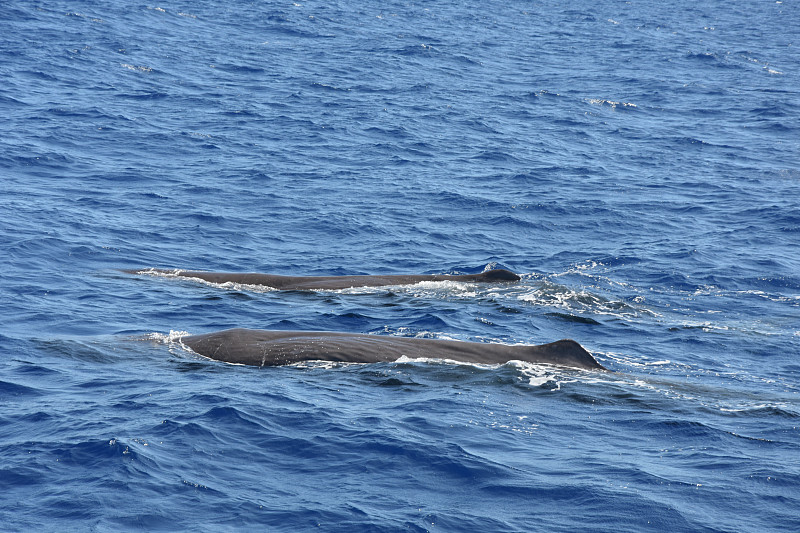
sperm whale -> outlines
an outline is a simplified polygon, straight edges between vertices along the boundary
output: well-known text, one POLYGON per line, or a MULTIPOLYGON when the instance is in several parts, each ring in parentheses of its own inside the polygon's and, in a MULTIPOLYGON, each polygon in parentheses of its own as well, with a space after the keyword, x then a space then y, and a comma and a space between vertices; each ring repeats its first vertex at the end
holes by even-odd
POLYGON ((514 360, 555 365, 586 370, 606 370, 586 349, 573 340, 563 340, 541 345, 510 345, 491 343, 468 342, 335 332, 257 330, 237 328, 203 334, 184 336, 179 339, 182 344, 202 356, 225 362, 259 366, 278 366, 313 360, 340 362, 370 363, 395 361, 401 357, 447 359, 465 362, 499 364, 514 360))
POLYGON ((362 275, 334 276, 293 276, 253 273, 236 273, 157 269, 134 269, 122 271, 131 274, 161 274, 185 278, 199 279, 213 283, 234 283, 264 286, 279 290, 335 290, 356 287, 373 287, 414 284, 426 281, 451 281, 484 283, 513 282, 522 279, 517 275, 505 269, 490 270, 479 274, 453 275, 440 274, 430 275, 362 275))

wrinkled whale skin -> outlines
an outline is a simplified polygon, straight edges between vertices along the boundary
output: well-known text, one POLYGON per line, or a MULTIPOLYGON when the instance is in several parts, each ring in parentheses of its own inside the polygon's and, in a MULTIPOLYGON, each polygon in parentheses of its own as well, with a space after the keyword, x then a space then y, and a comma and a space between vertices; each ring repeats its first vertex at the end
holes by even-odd
POLYGON ((513 360, 554 365, 587 370, 606 370, 580 344, 572 340, 563 340, 541 345, 511 345, 361 334, 333 332, 279 331, 237 328, 204 334, 180 337, 180 342, 202 356, 225 362, 258 366, 279 366, 305 361, 322 361, 368 363, 397 361, 402 355, 411 358, 433 358, 475 363, 500 364, 513 360))
POLYGON ((374 287, 415 284, 425 281, 453 281, 486 283, 519 281, 521 277, 505 269, 490 270, 479 274, 453 275, 363 275, 341 276, 290 276, 254 273, 232 273, 158 269, 135 269, 122 271, 131 274, 161 274, 187 278, 193 278, 220 284, 228 282, 243 284, 264 286, 279 290, 336 290, 357 287, 374 287))

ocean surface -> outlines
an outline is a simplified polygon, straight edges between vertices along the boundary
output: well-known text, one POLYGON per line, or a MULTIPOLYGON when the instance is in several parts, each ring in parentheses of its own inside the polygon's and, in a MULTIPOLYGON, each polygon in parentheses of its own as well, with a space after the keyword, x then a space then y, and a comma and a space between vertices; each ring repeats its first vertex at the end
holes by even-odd
POLYGON ((137 3, 77 0, 3 3, 0 27, 0 528, 4 531, 617 531, 738 532, 800 531, 800 6, 797 1, 665 2, 471 2, 232 1, 137 3), (233 327, 333 331, 519 344, 575 338, 612 372, 589 372, 520 363, 473 365, 426 359, 362 365, 308 363, 278 368, 243 367, 209 360, 182 348, 176 338, 233 327), (502 266, 522 275, 520 283, 485 285, 446 282, 384 288, 286 292, 120 272, 147 267, 302 275, 472 273, 502 266))

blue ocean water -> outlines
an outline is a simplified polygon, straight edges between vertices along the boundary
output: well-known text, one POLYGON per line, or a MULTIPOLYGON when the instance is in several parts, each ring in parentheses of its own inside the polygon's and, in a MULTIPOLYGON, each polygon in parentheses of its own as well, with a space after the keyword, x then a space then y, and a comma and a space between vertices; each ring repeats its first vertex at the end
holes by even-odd
POLYGON ((5 531, 234 531, 255 528, 272 531, 800 531, 800 33, 798 2, 509 2, 490 4, 391 2, 161 2, 154 4, 78 1, 6 3, 0 23, 0 406, 0 523, 5 531), (428 361, 257 369, 205 360, 174 343, 176 332, 202 333, 230 327, 318 330, 533 344, 573 337, 613 373, 580 372, 518 363, 488 366, 428 361), (314 275, 478 272, 497 265, 522 274, 521 283, 497 286, 444 283, 345 291, 279 292, 124 274, 119 269, 151 267, 314 275))

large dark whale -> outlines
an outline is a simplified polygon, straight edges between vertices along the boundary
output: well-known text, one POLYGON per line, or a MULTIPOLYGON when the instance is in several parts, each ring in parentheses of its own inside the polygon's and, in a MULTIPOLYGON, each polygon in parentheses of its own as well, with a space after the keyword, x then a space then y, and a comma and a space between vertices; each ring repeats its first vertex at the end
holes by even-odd
POLYGON ((520 281, 519 276, 505 269, 490 270, 479 274, 455 275, 363 275, 341 276, 291 276, 251 273, 234 273, 176 270, 154 269, 135 269, 122 271, 133 274, 161 274, 187 278, 195 278, 214 283, 223 283, 230 282, 242 284, 259 285, 281 290, 311 290, 315 289, 334 290, 356 287, 373 287, 414 284, 426 281, 482 282, 483 283, 520 281))
POLYGON ((212 333, 180 337, 180 342, 202 356, 225 362, 259 366, 277 366, 312 360, 365 363, 392 362, 403 356, 411 358, 437 358, 476 363, 500 364, 513 360, 549 364, 588 370, 605 370, 581 344, 571 340, 562 340, 542 345, 511 345, 426 339, 332 332, 274 331, 243 329, 231 329, 212 333))

